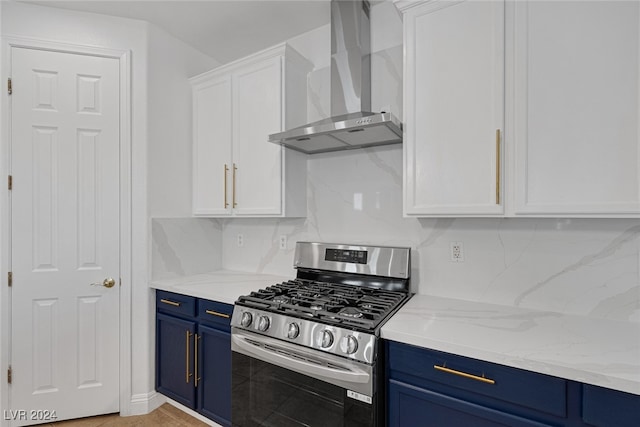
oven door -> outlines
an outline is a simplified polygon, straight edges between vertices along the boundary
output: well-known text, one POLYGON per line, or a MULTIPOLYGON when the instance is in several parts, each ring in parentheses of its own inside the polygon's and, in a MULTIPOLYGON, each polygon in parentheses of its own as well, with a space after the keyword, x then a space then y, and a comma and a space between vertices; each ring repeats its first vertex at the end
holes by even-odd
POLYGON ((238 427, 267 426, 281 427, 294 426, 327 427, 359 427, 383 425, 378 399, 374 388, 374 367, 315 350, 309 349, 264 336, 232 328, 232 425, 238 427))

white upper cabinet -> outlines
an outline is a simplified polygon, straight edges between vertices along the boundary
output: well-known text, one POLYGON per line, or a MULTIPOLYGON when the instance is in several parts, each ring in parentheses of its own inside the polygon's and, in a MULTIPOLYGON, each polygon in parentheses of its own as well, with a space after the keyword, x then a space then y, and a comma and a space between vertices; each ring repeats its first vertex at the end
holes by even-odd
POLYGON ((635 1, 479 1, 459 1, 396 2, 404 15, 405 67, 404 213, 409 216, 476 216, 637 217, 640 213, 640 3, 635 1), (496 132, 499 128, 502 138, 498 140, 496 132))
POLYGON ((640 3, 633 1, 586 1, 540 2, 514 2, 514 101, 515 109, 514 144, 514 214, 521 215, 618 217, 640 215, 639 82, 639 68, 640 3))
POLYGON ((296 52, 284 43, 275 47, 211 71, 191 79, 193 96, 193 165, 193 214, 200 216, 306 217, 306 156, 268 142, 268 135, 306 123, 306 77, 311 65, 296 52))
POLYGON ((237 90, 234 94, 233 110, 235 143, 233 147, 233 158, 236 165, 236 214, 279 215, 282 209, 281 204, 282 147, 266 142, 268 135, 281 131, 281 87, 272 83, 281 79, 281 68, 279 58, 273 58, 239 71, 235 76, 237 90))
POLYGON ((475 2, 433 1, 418 5, 410 4, 404 15, 404 39, 405 47, 404 92, 405 131, 404 146, 404 213, 411 216, 472 216, 502 215, 504 210, 501 199, 502 151, 500 142, 504 119, 504 3, 499 1, 475 2))
POLYGON ((193 87, 193 166, 194 170, 193 179, 193 213, 197 215, 231 215, 229 207, 230 199, 225 181, 228 180, 229 170, 232 166, 232 113, 231 109, 232 85, 231 75, 225 75, 217 78, 208 79, 193 87))

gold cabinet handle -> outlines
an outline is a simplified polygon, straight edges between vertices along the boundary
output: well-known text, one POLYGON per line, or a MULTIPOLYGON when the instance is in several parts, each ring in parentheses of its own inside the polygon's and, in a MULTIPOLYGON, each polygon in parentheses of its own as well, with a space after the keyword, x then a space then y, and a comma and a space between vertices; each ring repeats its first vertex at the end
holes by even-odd
POLYGON ((233 208, 237 207, 236 198, 236 177, 237 167, 235 163, 233 165, 232 186, 233 184, 232 195, 232 206, 233 208))
POLYGON ((491 384, 495 384, 495 380, 490 379, 483 376, 478 376, 459 371, 448 368, 446 366, 442 366, 434 365, 434 369, 444 372, 464 377, 465 378, 476 380, 484 383, 491 384))
POLYGON ((174 306, 179 307, 180 307, 181 304, 180 303, 165 299, 163 299, 159 300, 163 303, 174 306))
POLYGON ((229 168, 228 167, 226 163, 224 165, 224 207, 225 209, 228 207, 227 190, 227 177, 229 168))
POLYGON ((186 383, 189 383, 190 377, 193 375, 189 372, 190 362, 190 337, 194 334, 190 333, 187 329, 186 334, 186 383))
POLYGON ((501 132, 499 128, 496 131, 496 204, 499 205, 500 203, 500 195, 501 161, 501 132))
POLYGON ((208 314, 224 318, 230 318, 230 315, 210 310, 208 310, 204 311, 208 314))
POLYGON ((202 378, 199 377, 198 364, 198 341, 199 341, 201 337, 196 334, 194 342, 195 344, 194 356, 195 360, 194 368, 195 380, 195 386, 197 389, 198 385, 198 381, 202 378))

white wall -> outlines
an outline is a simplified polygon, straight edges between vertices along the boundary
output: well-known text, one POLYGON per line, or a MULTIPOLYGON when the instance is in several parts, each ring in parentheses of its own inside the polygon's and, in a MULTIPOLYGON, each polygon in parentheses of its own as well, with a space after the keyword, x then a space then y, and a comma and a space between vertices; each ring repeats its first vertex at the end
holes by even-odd
MULTIPOLYGON (((190 189, 192 180, 191 93, 188 78, 213 68, 219 63, 172 36, 162 29, 154 25, 148 25, 148 58, 147 91, 148 108, 147 185, 148 217, 187 217, 191 215, 191 192, 184 189, 190 189)), ((138 367, 145 372, 145 382, 140 384, 145 394, 155 390, 155 332, 155 293, 144 286, 136 289, 141 295, 135 295, 140 302, 146 296, 146 304, 141 304, 136 311, 140 323, 133 322, 133 343, 146 343, 137 349, 138 367)), ((157 223, 147 222, 147 236, 160 235, 170 238, 175 247, 181 242, 188 245, 187 239, 193 239, 194 247, 198 236, 188 234, 193 219, 176 220, 166 219, 157 223)), ((215 259, 215 254, 219 260, 220 230, 217 235, 214 228, 205 228, 201 235, 211 235, 202 243, 213 255, 190 257, 191 261, 198 260, 203 264, 207 258, 215 259)), ((152 254, 167 254, 167 252, 156 252, 153 242, 148 249, 147 271, 153 272, 152 258, 159 259, 152 254)), ((189 272, 197 271, 186 259, 180 267, 189 272)), ((220 266, 219 262, 211 263, 212 267, 220 266)), ((144 395, 139 395, 140 399, 144 400, 144 395)))
MULTIPOLYGON (((132 274, 131 293, 132 342, 131 405, 120 410, 124 413, 143 413, 151 408, 149 400, 154 394, 153 350, 154 312, 153 292, 147 287, 150 253, 151 215, 166 216, 190 216, 190 193, 183 190, 191 186, 191 108, 188 78, 217 65, 215 61, 152 25, 139 21, 13 2, 1 1, 0 6, 2 35, 28 38, 117 49, 131 50, 132 124, 132 274)), ((3 348, 0 365, 5 368, 8 353, 3 348)), ((3 386, 0 402, 6 404, 6 386, 3 386)), ((6 206, 2 203, 0 215, 6 212, 6 206)), ((1 163, 0 168, 6 167, 6 163, 1 163)))
POLYGON ((180 217, 191 216, 191 191, 184 191, 191 188, 192 177, 191 98, 191 90, 188 78, 209 70, 219 65, 217 61, 203 54, 154 25, 149 25, 148 84, 149 143, 148 186, 149 216, 154 217, 180 217))
MULTIPOLYGON (((402 217, 402 148, 392 146, 308 156, 308 217, 304 219, 233 219, 223 221, 223 268, 287 275, 295 275, 292 267, 294 242, 298 240, 309 240, 410 246, 413 250, 412 288, 413 292, 612 319, 640 321, 640 220, 580 219, 415 219, 402 217), (453 264, 448 257, 452 240, 464 242, 465 262, 453 264), (289 248, 285 251, 277 249, 279 235, 288 236, 289 248), (238 233, 244 234, 244 247, 238 248, 235 242, 238 233)), ((371 14, 372 40, 372 106, 374 111, 385 110, 402 117, 402 22, 391 4, 383 3, 373 7, 371 14)), ((328 87, 329 27, 323 27, 289 41, 291 45, 315 62, 316 67, 309 77, 309 120, 313 121, 327 116, 329 111, 328 87)))

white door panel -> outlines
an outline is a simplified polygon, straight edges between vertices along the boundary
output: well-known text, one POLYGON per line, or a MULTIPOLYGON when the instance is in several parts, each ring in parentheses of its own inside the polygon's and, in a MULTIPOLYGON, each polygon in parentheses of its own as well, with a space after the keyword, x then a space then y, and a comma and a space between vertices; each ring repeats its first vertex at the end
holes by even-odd
POLYGON ((282 211, 282 147, 268 142, 268 135, 281 131, 282 113, 281 59, 278 57, 271 60, 262 62, 235 75, 234 112, 235 122, 233 152, 233 161, 237 167, 236 176, 235 196, 237 204, 235 212, 238 215, 280 215, 282 211))
MULTIPOLYGON (((12 289, 11 358, 13 381, 11 388, 11 409, 55 410, 59 420, 119 411, 119 285, 109 288, 100 285, 106 277, 119 278, 119 61, 114 59, 19 48, 11 50, 13 93, 11 97, 11 171, 14 182, 11 199, 13 285, 12 289)), ((16 424, 36 424, 31 419, 16 424)))
POLYGON ((640 5, 636 2, 614 1, 515 2, 515 74, 516 78, 515 131, 515 214, 532 215, 615 216, 640 214, 640 95, 640 5))
POLYGON ((231 111, 232 99, 231 76, 225 76, 214 81, 204 83, 193 88, 194 139, 193 156, 194 171, 193 178, 193 211, 195 215, 231 215, 232 211, 231 177, 232 173, 232 116, 231 111))
POLYGON ((418 216, 443 215, 502 215, 500 164, 502 153, 495 132, 504 128, 504 1, 468 1, 456 3, 446 2, 426 3, 405 15, 406 66, 405 71, 405 214, 418 216))

